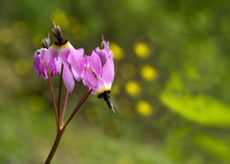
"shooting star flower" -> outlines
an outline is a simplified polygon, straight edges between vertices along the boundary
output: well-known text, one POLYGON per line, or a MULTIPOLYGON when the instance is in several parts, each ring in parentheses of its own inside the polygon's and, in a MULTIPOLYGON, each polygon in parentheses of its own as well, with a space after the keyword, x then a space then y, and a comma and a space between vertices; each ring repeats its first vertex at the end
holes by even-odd
POLYGON ((110 96, 109 95, 114 78, 115 74, 114 69, 114 65, 113 56, 112 52, 109 47, 109 43, 103 40, 102 43, 103 48, 101 50, 99 47, 94 50, 91 55, 92 56, 85 56, 85 65, 83 77, 83 83, 91 89, 92 89, 92 94, 96 95, 99 97, 97 98, 102 98, 105 100, 109 107, 111 109, 114 111, 110 96))

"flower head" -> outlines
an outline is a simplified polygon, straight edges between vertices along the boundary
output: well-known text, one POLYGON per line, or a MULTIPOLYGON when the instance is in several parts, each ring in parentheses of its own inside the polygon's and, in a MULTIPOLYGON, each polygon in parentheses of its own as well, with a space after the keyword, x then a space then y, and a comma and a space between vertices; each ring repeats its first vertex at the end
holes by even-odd
POLYGON ((61 44, 57 44, 56 42, 47 50, 47 54, 45 60, 46 64, 51 67, 52 63, 55 63, 56 67, 58 73, 61 73, 61 68, 63 65, 63 73, 62 77, 64 82, 65 87, 67 88, 68 92, 72 92, 73 89, 75 84, 74 77, 77 81, 81 80, 83 71, 83 66, 84 68, 83 61, 84 49, 80 48, 81 49, 76 49, 72 46, 70 42, 66 40, 61 44))
POLYGON ((48 79, 48 72, 50 68, 51 72, 51 74, 50 72, 51 77, 55 75, 57 72, 56 66, 55 62, 50 62, 49 66, 48 64, 47 66, 46 58, 45 58, 47 55, 47 51, 50 43, 49 36, 47 37, 49 38, 44 39, 42 43, 43 44, 43 48, 42 48, 38 50, 37 49, 34 55, 34 68, 40 78, 41 76, 45 79, 48 79))
MULTIPOLYGON (((52 30, 57 40, 49 47, 41 49, 37 51, 36 52, 34 58, 34 67, 39 76, 43 76, 45 80, 46 79, 48 78, 49 69, 51 71, 50 74, 52 76, 56 74, 61 74, 62 72, 62 76, 64 83, 64 84, 67 89, 69 93, 73 91, 75 83, 74 78, 78 81, 81 80, 83 72, 83 66, 84 68, 83 61, 84 49, 80 48, 81 49, 75 49, 68 40, 63 39, 61 30, 59 26, 54 25, 54 27, 52 30)), ((43 43, 43 47, 45 45, 49 45, 49 40, 45 39, 43 43)))
POLYGON ((104 98, 104 99, 112 110, 113 108, 109 95, 109 94, 111 90, 112 82, 113 82, 115 73, 114 72, 114 67, 113 56, 112 52, 109 47, 109 43, 104 41, 102 43, 103 48, 101 50, 99 47, 94 50, 91 55, 92 56, 85 56, 85 65, 83 77, 83 83, 91 89, 93 94, 98 96, 100 98, 104 98))

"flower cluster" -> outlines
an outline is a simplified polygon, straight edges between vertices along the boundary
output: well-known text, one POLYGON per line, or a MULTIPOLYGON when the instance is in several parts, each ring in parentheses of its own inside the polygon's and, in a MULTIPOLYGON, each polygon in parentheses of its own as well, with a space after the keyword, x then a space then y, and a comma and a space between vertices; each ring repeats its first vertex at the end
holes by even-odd
POLYGON ((109 95, 114 77, 114 68, 113 55, 111 49, 110 51, 109 43, 103 40, 100 48, 98 47, 94 50, 92 52, 90 56, 86 55, 83 48, 74 48, 69 41, 63 38, 62 33, 60 27, 55 25, 52 30, 55 37, 57 40, 50 45, 50 41, 49 37, 43 41, 43 47, 35 52, 34 59, 34 68, 37 73, 39 77, 43 77, 44 79, 48 79, 58 74, 62 76, 63 81, 68 93, 72 92, 77 81, 82 81, 85 86, 92 90, 92 94, 96 95, 100 98, 103 98, 107 103, 109 107, 113 110, 113 107, 109 95))

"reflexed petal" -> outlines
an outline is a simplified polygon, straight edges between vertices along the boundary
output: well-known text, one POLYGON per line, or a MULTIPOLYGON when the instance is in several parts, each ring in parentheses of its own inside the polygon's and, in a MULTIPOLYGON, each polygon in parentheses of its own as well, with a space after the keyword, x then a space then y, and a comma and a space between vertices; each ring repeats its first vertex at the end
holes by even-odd
POLYGON ((63 64, 67 64, 69 62, 67 61, 69 56, 74 53, 75 53, 75 49, 68 40, 66 43, 62 45, 57 47, 58 53, 58 57, 62 60, 63 64))
POLYGON ((75 50, 75 52, 71 53, 68 58, 67 61, 70 63, 72 72, 73 72, 74 77, 77 81, 81 80, 84 67, 84 61, 83 57, 84 53, 84 49, 77 49, 79 50, 75 50))
POLYGON ((71 67, 71 71, 75 80, 80 81, 81 80, 81 76, 78 75, 80 74, 77 74, 75 70, 74 71, 73 67, 71 67))
POLYGON ((91 56, 90 57, 90 67, 92 67, 93 71, 98 75, 100 76, 102 72, 102 63, 98 55, 95 51, 93 51, 91 56))
POLYGON ((100 58, 102 65, 103 66, 105 64, 106 60, 106 54, 105 54, 103 49, 101 50, 98 46, 95 51, 98 55, 100 58))
POLYGON ((47 66, 46 68, 44 64, 43 58, 46 53, 47 49, 43 48, 41 49, 36 51, 34 57, 34 68, 40 78, 42 76, 43 76, 45 80, 46 79, 48 78, 47 74, 48 70, 47 66))
MULTIPOLYGON (((105 84, 102 78, 98 78, 98 84, 97 88, 94 89, 92 93, 96 95, 98 95, 100 93, 104 92, 106 88, 107 90, 108 88, 105 84)), ((109 89, 111 87, 110 85, 109 89)))
POLYGON ((88 69, 87 67, 85 71, 84 70, 83 81, 84 85, 88 86, 89 88, 93 89, 97 88, 98 84, 98 79, 94 72, 90 71, 89 67, 88 69))
POLYGON ((114 65, 113 60, 109 59, 108 58, 103 68, 102 78, 106 84, 110 84, 111 85, 114 79, 115 74, 114 69, 114 65))
POLYGON ((40 50, 38 50, 35 52, 34 59, 34 68, 36 72, 40 72, 39 71, 41 67, 41 59, 40 50))
POLYGON ((54 60, 53 65, 55 65, 56 69, 55 75, 57 73, 61 73, 61 69, 62 63, 60 59, 61 58, 56 57, 54 60))
POLYGON ((73 91, 74 87, 75 84, 74 79, 70 70, 68 67, 68 65, 64 65, 63 72, 63 78, 64 84, 66 88, 69 93, 73 91))
POLYGON ((70 54, 74 53, 75 49, 71 46, 69 46, 67 47, 59 48, 59 52, 58 57, 62 60, 63 64, 67 64, 68 63, 67 60, 70 54))
POLYGON ((47 52, 43 57, 43 61, 45 66, 49 67, 52 63, 55 57, 56 58, 58 55, 57 49, 53 46, 51 46, 47 51, 47 52))
POLYGON ((112 53, 109 46, 109 42, 104 42, 104 51, 107 56, 107 57, 111 57, 112 55, 112 53))
POLYGON ((90 56, 84 55, 83 59, 84 57, 83 61, 84 59, 84 67, 89 67, 90 56))

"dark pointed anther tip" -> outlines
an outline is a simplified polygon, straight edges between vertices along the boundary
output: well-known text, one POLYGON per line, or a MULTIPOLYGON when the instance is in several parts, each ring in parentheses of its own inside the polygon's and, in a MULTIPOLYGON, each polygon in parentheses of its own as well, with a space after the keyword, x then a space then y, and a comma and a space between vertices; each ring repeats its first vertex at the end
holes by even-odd
POLYGON ((42 44, 43 48, 47 48, 47 50, 50 46, 50 35, 48 33, 48 37, 42 40, 42 44))
POLYGON ((63 35, 60 27, 54 23, 54 28, 53 26, 52 31, 54 35, 57 40, 55 43, 55 44, 60 46, 66 43, 68 41, 64 39, 63 40, 63 35))
POLYGON ((99 95, 98 94, 98 98, 103 98, 107 104, 110 109, 115 113, 116 113, 114 109, 110 95, 109 96, 110 91, 106 91, 104 92, 99 95))

